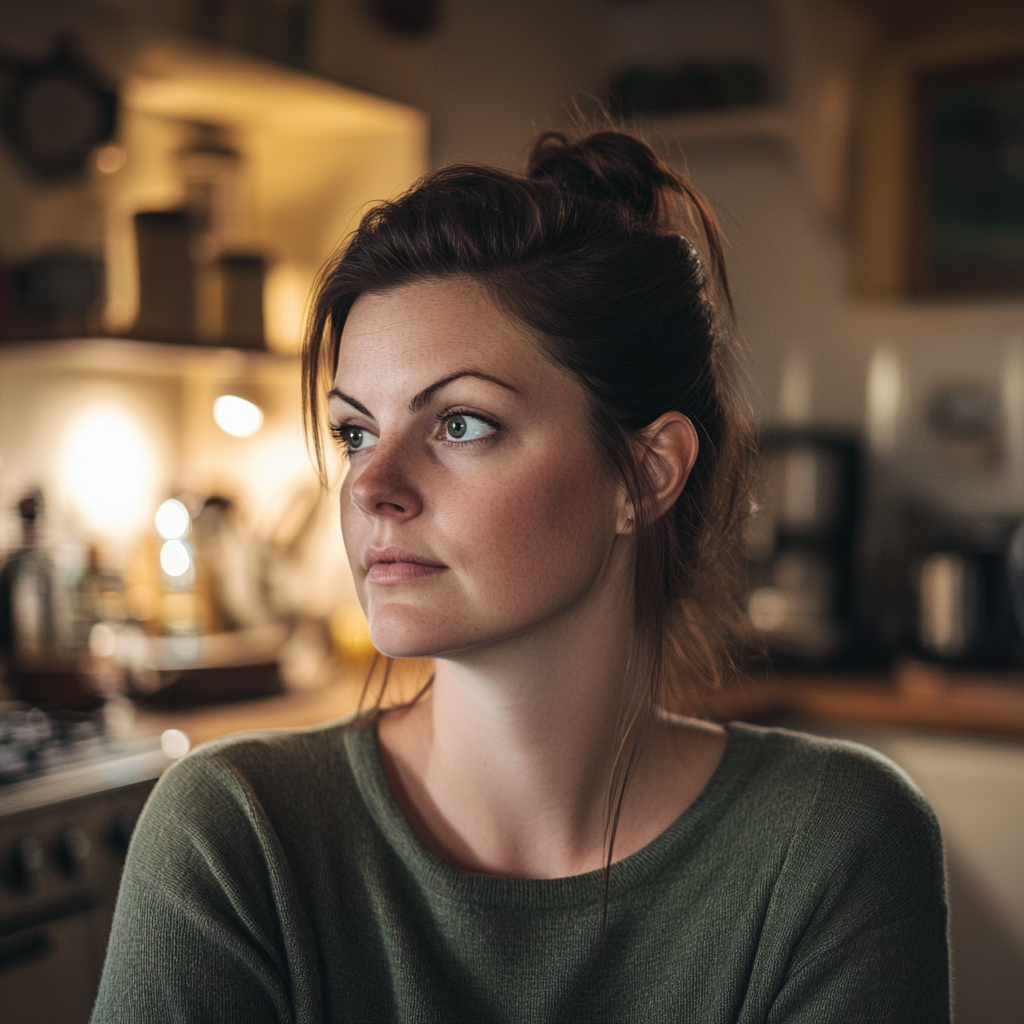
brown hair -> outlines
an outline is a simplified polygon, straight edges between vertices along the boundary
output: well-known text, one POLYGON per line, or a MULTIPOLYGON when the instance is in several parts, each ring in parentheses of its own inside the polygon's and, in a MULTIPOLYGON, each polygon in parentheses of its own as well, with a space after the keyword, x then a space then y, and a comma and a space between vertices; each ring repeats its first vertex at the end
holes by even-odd
POLYGON ((589 429, 596 447, 628 489, 635 512, 634 637, 629 659, 630 703, 623 711, 608 806, 609 865, 624 787, 652 713, 665 702, 680 706, 694 684, 717 684, 732 667, 732 653, 745 621, 736 604, 734 583, 741 517, 746 511, 752 464, 750 433, 732 377, 732 307, 719 230, 707 202, 638 138, 608 129, 574 141, 557 132, 544 132, 532 147, 525 176, 483 166, 452 166, 429 173, 399 199, 373 207, 317 281, 303 355, 304 413, 322 477, 325 473, 321 419, 325 381, 333 374, 345 320, 358 296, 425 279, 464 276, 479 282, 496 305, 532 330, 549 359, 573 373, 589 397, 589 429), (699 435, 700 449, 688 482, 672 510, 657 518, 652 512, 642 430, 668 410, 687 414, 699 435))

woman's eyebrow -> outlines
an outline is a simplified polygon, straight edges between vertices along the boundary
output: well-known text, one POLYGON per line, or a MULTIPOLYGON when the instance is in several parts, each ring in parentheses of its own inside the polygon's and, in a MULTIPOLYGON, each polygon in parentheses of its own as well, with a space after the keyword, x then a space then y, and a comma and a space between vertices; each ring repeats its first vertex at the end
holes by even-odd
POLYGON ((410 411, 415 412, 421 409, 434 393, 455 380, 465 377, 472 377, 487 381, 518 394, 519 390, 510 384, 498 378, 480 371, 464 369, 445 376, 422 390, 410 402, 410 411))
MULTIPOLYGON (((454 372, 429 385, 414 396, 409 407, 412 412, 420 411, 433 394, 448 384, 463 377, 473 377, 487 381, 518 394, 519 390, 512 385, 498 378, 480 371, 466 369, 454 372)), ((328 398, 337 397, 358 411, 367 416, 373 418, 373 414, 360 402, 336 388, 332 388, 328 394, 328 398)))
POLYGON ((355 399, 345 394, 336 388, 332 388, 328 393, 328 399, 335 397, 340 399, 371 419, 372 415, 366 407, 355 399))

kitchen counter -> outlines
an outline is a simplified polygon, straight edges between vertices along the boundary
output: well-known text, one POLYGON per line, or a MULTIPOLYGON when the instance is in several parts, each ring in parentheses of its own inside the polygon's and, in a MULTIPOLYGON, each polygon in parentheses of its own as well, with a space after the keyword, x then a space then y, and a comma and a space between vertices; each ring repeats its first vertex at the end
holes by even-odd
MULTIPOLYGON (((358 710, 366 677, 367 665, 349 667, 329 686, 246 701, 189 706, 160 707, 140 704, 136 710, 135 730, 142 732, 159 732, 169 728, 180 729, 188 735, 194 746, 232 733, 307 727, 353 714, 358 710)), ((417 660, 395 663, 387 704, 394 704, 411 698, 430 676, 431 662, 417 660)), ((374 690, 364 703, 373 704, 374 690)))
POLYGON ((1024 736, 1024 672, 976 672, 950 671, 916 662, 907 662, 888 674, 825 673, 801 675, 771 675, 758 679, 747 677, 704 699, 703 715, 719 722, 734 719, 753 721, 796 718, 839 724, 868 724, 941 731, 995 735, 1024 736))
MULTIPOLYGON (((890 674, 831 673, 745 677, 720 690, 703 696, 690 712, 716 721, 741 720, 759 722, 800 719, 838 724, 865 724, 987 735, 1024 736, 1024 672, 956 672, 908 661, 890 674)), ((154 732, 173 727, 186 732, 194 745, 236 732, 306 727, 351 714, 358 708, 366 668, 353 668, 330 687, 247 701, 182 708, 139 708, 136 725, 140 731, 154 732)), ((429 675, 429 662, 414 661, 397 665, 392 703, 410 697, 429 675)))

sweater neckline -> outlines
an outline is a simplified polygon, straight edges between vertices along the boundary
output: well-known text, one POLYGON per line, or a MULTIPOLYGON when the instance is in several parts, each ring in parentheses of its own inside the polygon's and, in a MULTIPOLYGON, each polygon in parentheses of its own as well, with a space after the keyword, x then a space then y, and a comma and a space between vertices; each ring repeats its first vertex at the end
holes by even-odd
MULTIPOLYGON (((420 887, 444 899, 527 909, 602 903, 605 872, 600 869, 572 876, 549 879, 523 879, 466 872, 445 862, 422 843, 398 803, 386 773, 377 735, 375 715, 362 724, 348 727, 343 734, 347 757, 358 789, 371 819, 420 887)), ((608 899, 613 900, 659 876, 668 866, 690 855, 725 810, 755 768, 763 731, 740 723, 728 723, 725 749, 719 764, 695 800, 667 828, 644 847, 611 865, 608 899)))

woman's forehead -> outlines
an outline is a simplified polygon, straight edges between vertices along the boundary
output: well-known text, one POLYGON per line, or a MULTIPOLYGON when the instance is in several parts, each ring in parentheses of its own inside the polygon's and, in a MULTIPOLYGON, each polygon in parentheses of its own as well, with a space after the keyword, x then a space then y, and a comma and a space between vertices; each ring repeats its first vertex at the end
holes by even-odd
POLYGON ((552 362, 538 340, 527 329, 502 313, 478 284, 465 278, 418 282, 383 292, 364 294, 352 307, 340 343, 333 393, 353 399, 375 415, 392 405, 422 408, 422 395, 448 395, 447 380, 469 381, 460 389, 485 402, 498 401, 507 411, 510 402, 529 412, 556 405, 572 416, 585 416, 586 400, 583 388, 570 372, 552 362))
POLYGON ((481 369, 507 373, 540 372, 540 363, 548 363, 538 342, 522 327, 501 312, 477 283, 465 278, 420 281, 381 292, 363 294, 355 303, 347 318, 339 345, 337 379, 378 375, 401 376, 401 369, 430 372, 471 362, 481 369))

